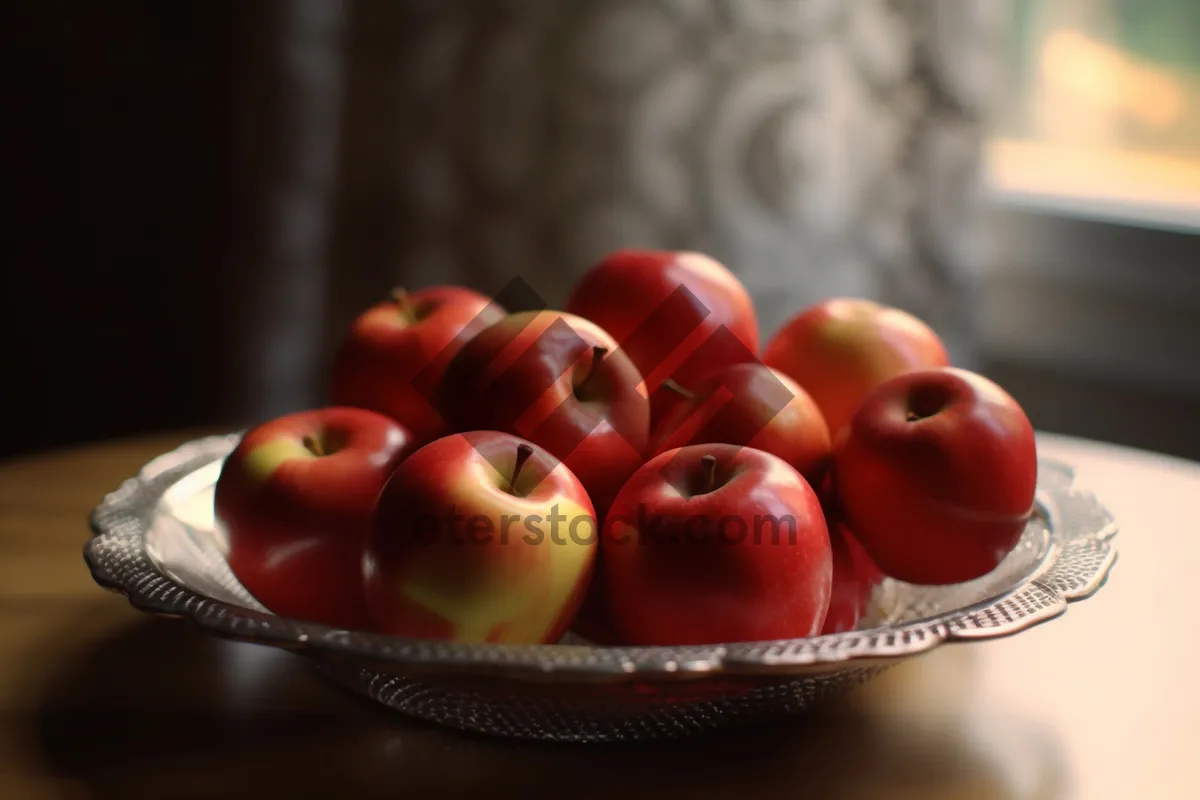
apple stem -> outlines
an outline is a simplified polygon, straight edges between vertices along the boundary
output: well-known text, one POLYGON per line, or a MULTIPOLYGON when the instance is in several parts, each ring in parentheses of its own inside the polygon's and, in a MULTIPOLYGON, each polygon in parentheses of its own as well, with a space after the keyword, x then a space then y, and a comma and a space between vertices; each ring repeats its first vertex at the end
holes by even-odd
POLYGON ((412 317, 410 301, 407 291, 402 287, 395 287, 391 293, 391 299, 396 305, 400 314, 406 317, 412 317))
POLYGON ((523 468, 533 452, 532 447, 528 444, 522 443, 517 446, 515 463, 510 481, 510 486, 513 494, 516 494, 516 484, 523 468))
POLYGON ((703 489, 704 493, 712 492, 716 484, 716 472, 717 460, 715 456, 708 454, 703 456, 701 460, 705 468, 703 489))
POLYGON ((592 346, 592 359, 588 373, 580 383, 575 388, 576 397, 581 397, 586 391, 586 387, 596 373, 596 369, 599 364, 606 356, 609 351, 607 347, 601 346, 592 346))
POLYGON ((303 439, 303 446, 311 452, 315 456, 320 457, 325 455, 324 450, 320 442, 317 438, 307 434, 303 439))
POLYGON ((675 393, 685 399, 695 399, 696 395, 695 393, 683 387, 673 379, 667 378, 661 382, 661 386, 675 393))

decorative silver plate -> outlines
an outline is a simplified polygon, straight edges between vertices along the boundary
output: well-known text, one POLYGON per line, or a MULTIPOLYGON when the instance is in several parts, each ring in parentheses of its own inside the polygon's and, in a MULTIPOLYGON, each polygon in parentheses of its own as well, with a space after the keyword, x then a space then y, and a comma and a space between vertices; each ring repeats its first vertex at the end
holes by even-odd
POLYGON ((950 587, 919 587, 888 580, 876 590, 872 612, 857 631, 808 639, 689 647, 624 648, 598 647, 573 637, 554 645, 459 645, 335 629, 271 614, 238 583, 223 557, 224 545, 213 524, 212 490, 224 458, 241 434, 195 440, 153 460, 94 509, 85 557, 96 583, 125 595, 136 608, 153 614, 185 618, 216 635, 292 650, 312 658, 335 679, 396 710, 454 727, 510 737, 567 741, 611 741, 677 737, 725 726, 789 715, 871 677, 892 664, 945 643, 1005 637, 1062 614, 1070 602, 1088 597, 1103 585, 1116 556, 1110 542, 1116 531, 1113 519, 1092 494, 1076 485, 1071 467, 1048 460, 1040 462, 1038 510, 1015 551, 990 575, 950 587))

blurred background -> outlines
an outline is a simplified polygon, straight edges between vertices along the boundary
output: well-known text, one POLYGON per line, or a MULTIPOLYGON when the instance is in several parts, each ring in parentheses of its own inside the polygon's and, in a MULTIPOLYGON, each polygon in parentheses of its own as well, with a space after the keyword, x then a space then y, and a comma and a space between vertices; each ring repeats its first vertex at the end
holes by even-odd
POLYGON ((3 31, 13 62, 3 189, 8 196, 3 255, 3 457, 83 441, 188 426, 237 426, 323 401, 326 365, 348 321, 396 284, 464 283, 487 293, 521 276, 554 306, 581 272, 607 251, 625 246, 692 248, 711 253, 737 272, 756 298, 765 336, 801 306, 837 293, 875 297, 918 313, 944 335, 957 361, 996 378, 1022 402, 1037 427, 1200 458, 1200 429, 1191 424, 1200 395, 1200 6, 1189 0, 484 0, 74 2, 44 0, 7 9, 3 31))

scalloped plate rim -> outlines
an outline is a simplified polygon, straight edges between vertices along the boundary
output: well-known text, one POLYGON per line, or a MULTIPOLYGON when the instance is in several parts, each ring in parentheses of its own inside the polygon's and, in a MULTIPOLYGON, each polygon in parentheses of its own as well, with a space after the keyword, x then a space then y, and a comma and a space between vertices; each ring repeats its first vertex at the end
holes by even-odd
MULTIPOLYGON (((877 666, 926 653, 942 645, 1005 638, 1061 617, 1071 604, 1089 598, 1105 585, 1118 554, 1111 542, 1119 530, 1113 520, 1101 530, 1088 534, 1106 554, 1089 579, 1069 593, 1041 581, 1059 565, 1065 548, 1055 533, 1056 507, 1048 508, 1050 548, 1034 573, 1007 591, 970 605, 896 625, 802 639, 732 643, 688 647, 608 647, 584 644, 514 645, 460 645, 461 657, 420 658, 418 653, 380 651, 390 641, 400 648, 440 645, 420 640, 341 630, 324 625, 267 614, 199 594, 165 574, 145 553, 145 529, 135 534, 144 568, 122 579, 101 564, 97 551, 119 535, 110 517, 126 523, 134 513, 129 507, 137 495, 156 491, 150 483, 175 469, 194 469, 223 456, 208 450, 231 447, 242 432, 194 438, 154 457, 104 497, 88 518, 94 534, 84 546, 84 559, 97 585, 124 596, 134 609, 158 617, 187 620, 200 629, 226 639, 260 644, 313 657, 350 660, 372 670, 416 676, 431 671, 537 682, 547 681, 583 684, 596 682, 701 680, 716 677, 789 677, 832 673, 857 666, 877 666), (971 634, 953 630, 950 622, 967 614, 985 613, 1033 585, 1057 601, 997 627, 972 629, 971 634), (538 652, 562 654, 564 647, 608 655, 612 662, 604 664, 574 662, 536 663, 538 652), (185 597, 182 601, 160 601, 139 592, 134 584, 149 577, 166 582, 185 597), (749 656, 738 651, 783 650, 790 656, 749 656), (284 629, 264 630, 254 617, 277 621, 284 629), (881 646, 879 638, 898 636, 906 640, 901 646, 881 646), (505 653, 525 653, 525 658, 510 662, 505 653), (247 630, 236 630, 238 619, 250 623, 247 630)), ((1075 487, 1075 469, 1064 462, 1039 457, 1039 463, 1054 464, 1075 487)))

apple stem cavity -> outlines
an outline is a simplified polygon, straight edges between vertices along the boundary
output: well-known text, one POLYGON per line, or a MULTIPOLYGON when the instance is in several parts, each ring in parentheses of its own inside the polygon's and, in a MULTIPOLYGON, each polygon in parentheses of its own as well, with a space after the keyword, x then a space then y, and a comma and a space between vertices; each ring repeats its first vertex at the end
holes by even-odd
POLYGON ((407 310, 408 306, 408 295, 406 290, 402 287, 397 287, 391 290, 391 299, 398 307, 402 312, 407 310))
POLYGON ((319 439, 310 435, 306 435, 303 439, 302 443, 305 448, 316 457, 321 457, 325 455, 324 449, 319 439))
POLYGON ((715 456, 708 454, 703 456, 701 460, 705 470, 703 476, 702 493, 710 493, 715 489, 716 483, 716 474, 717 460, 715 456))
POLYGON ((416 320, 416 314, 413 308, 407 291, 402 287, 395 287, 391 293, 391 299, 396 305, 399 313, 402 317, 411 322, 416 320))
POLYGON ((906 415, 906 422, 917 422, 936 415, 945 408, 949 400, 944 391, 937 387, 923 387, 912 394, 909 399, 906 415))
POLYGON ((685 399, 691 400, 696 398, 696 394, 680 385, 674 379, 668 378, 662 381, 661 386, 685 399))
POLYGON ((533 453, 532 447, 528 444, 523 443, 518 445, 516 453, 516 457, 510 481, 510 489, 512 494, 519 496, 515 486, 526 463, 533 453))
POLYGON ((597 373, 597 366, 606 356, 609 351, 607 347, 597 345, 592 347, 592 359, 588 374, 584 378, 575 388, 575 396, 581 400, 585 400, 589 383, 593 381, 594 377, 597 373))

